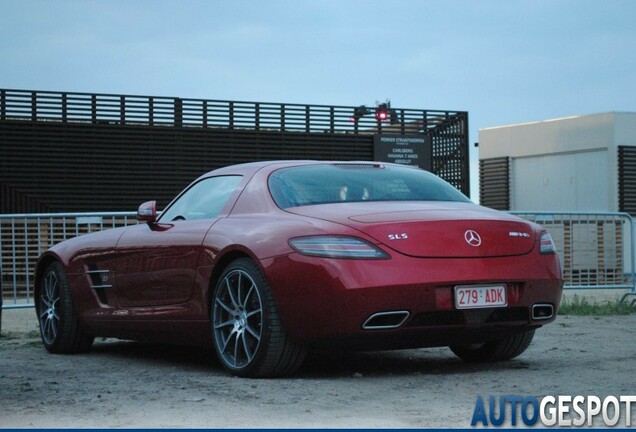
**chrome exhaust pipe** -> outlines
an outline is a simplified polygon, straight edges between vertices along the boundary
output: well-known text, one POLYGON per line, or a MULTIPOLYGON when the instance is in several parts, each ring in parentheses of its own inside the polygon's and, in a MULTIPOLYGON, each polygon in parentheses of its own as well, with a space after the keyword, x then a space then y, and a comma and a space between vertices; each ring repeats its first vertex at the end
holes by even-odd
POLYGON ((539 303, 532 306, 532 320, 546 320, 552 318, 554 314, 554 306, 551 304, 543 304, 539 303))
POLYGON ((410 311, 388 311, 386 312, 380 312, 372 314, 363 324, 361 329, 368 330, 391 329, 400 327, 407 320, 410 315, 410 311))

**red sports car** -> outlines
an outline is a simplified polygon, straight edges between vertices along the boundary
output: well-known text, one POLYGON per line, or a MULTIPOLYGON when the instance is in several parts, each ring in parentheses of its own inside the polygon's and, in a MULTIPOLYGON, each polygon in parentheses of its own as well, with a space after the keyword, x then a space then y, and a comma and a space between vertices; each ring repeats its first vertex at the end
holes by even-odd
POLYGON ((537 328, 555 319, 562 293, 561 269, 550 234, 536 224, 474 204, 452 186, 429 172, 399 165, 361 162, 276 161, 230 166, 207 173, 190 185, 158 215, 153 201, 140 205, 138 218, 143 224, 88 234, 59 243, 39 257, 35 280, 36 307, 43 343, 51 353, 70 353, 89 350, 95 336, 213 346, 223 367, 239 376, 279 376, 293 373, 301 364, 309 347, 336 345, 363 350, 447 346, 466 361, 497 361, 516 357, 528 347, 537 328))

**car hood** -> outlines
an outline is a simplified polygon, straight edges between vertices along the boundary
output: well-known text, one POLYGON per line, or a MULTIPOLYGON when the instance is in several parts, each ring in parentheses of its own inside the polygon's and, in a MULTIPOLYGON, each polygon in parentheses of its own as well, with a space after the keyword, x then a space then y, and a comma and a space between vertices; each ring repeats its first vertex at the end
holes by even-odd
POLYGON ((536 232, 533 224, 505 213, 492 210, 470 203, 440 202, 364 202, 360 203, 342 203, 297 207, 285 210, 292 213, 346 225, 364 233, 397 252, 414 257, 500 257, 527 254, 534 248, 536 232))

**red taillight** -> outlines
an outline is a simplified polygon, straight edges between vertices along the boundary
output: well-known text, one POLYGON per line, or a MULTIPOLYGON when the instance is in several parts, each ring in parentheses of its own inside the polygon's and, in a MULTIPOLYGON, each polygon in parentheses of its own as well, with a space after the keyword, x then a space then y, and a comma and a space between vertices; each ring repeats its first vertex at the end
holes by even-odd
POLYGON ((332 258, 374 259, 390 259, 389 255, 376 246, 364 240, 355 237, 337 236, 311 236, 307 237, 300 237, 289 240, 290 246, 299 253, 305 255, 332 258))

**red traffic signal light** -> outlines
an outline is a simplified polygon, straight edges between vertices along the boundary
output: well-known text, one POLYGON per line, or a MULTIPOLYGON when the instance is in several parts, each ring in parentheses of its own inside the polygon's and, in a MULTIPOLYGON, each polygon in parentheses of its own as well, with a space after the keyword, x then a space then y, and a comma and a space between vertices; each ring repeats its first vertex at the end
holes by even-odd
POLYGON ((378 105, 376 109, 375 116, 378 121, 385 121, 388 119, 389 115, 389 106, 387 103, 383 103, 378 105))
MULTIPOLYGON (((390 102, 389 101, 377 105, 375 109, 375 117, 378 122, 384 122, 390 120, 391 124, 395 124, 399 123, 399 120, 397 112, 395 109, 391 109, 390 102)), ((359 121, 362 117, 373 112, 372 109, 367 108, 364 104, 360 106, 355 108, 354 109, 353 115, 349 117, 350 121, 355 122, 359 121)))

